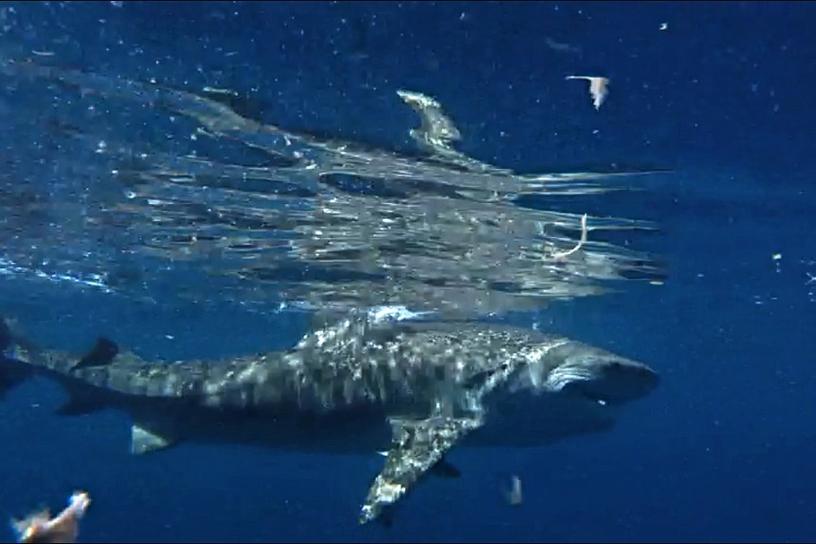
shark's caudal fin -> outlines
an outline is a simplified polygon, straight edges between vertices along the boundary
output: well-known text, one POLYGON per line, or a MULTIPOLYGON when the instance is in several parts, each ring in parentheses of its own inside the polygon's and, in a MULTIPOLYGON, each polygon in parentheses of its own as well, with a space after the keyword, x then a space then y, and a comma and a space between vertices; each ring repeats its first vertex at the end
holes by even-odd
MULTIPOLYGON (((67 375, 77 369, 106 365, 111 363, 119 352, 118 346, 113 342, 105 338, 99 338, 91 350, 74 364, 70 355, 64 354, 56 358, 50 353, 43 350, 21 334, 4 318, 0 315, 0 397, 39 370, 49 373, 67 375)), ((71 398, 56 413, 63 415, 79 415, 103 408, 99 402, 82 394, 82 390, 73 388, 68 382, 63 382, 71 398)))
POLYGON ((5 318, 0 316, 0 400, 5 394, 5 393, 23 381, 31 374, 30 369, 26 368, 26 365, 5 356, 5 352, 14 348, 17 344, 18 340, 5 318))
POLYGON ((12 346, 13 342, 13 337, 10 329, 4 318, 0 317, 0 352, 4 351, 12 346))
POLYGON ((20 331, 15 320, 10 320, 0 314, 0 356, 4 353, 25 362, 31 362, 38 357, 42 350, 39 347, 24 336, 20 331))

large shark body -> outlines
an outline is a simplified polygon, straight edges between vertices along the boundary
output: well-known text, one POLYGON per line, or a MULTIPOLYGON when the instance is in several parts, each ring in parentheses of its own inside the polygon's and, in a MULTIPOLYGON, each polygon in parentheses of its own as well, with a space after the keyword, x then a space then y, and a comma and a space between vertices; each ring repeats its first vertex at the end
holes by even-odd
POLYGON ((362 524, 376 518, 397 501, 429 470, 446 468, 445 454, 455 445, 538 446, 570 435, 610 429, 617 405, 646 395, 658 382, 656 373, 645 365, 575 341, 529 330, 474 323, 400 322, 376 323, 364 314, 355 314, 312 329, 292 349, 221 361, 149 362, 103 338, 83 357, 38 348, 0 324, 0 349, 8 353, 0 368, 0 392, 37 372, 59 381, 71 396, 59 412, 76 415, 104 408, 122 409, 132 416, 132 453, 145 453, 186 441, 253 443, 302 451, 385 453, 385 466, 372 484, 360 514, 362 524))

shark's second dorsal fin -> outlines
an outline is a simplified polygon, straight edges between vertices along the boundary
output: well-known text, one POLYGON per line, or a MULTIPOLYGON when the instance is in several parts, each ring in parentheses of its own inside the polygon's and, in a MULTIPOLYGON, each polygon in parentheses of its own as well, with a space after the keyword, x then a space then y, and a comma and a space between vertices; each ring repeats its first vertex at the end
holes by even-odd
POLYGON ((400 419, 392 418, 393 447, 387 454, 384 468, 376 478, 370 489, 360 515, 359 523, 365 523, 378 517, 385 508, 392 505, 408 492, 421 476, 442 461, 445 453, 470 432, 482 426, 483 420, 479 415, 468 417, 453 417, 435 416, 421 420, 400 419))
POLYGON ((70 369, 75 370, 88 367, 103 366, 110 364, 119 353, 119 349, 117 344, 107 338, 101 337, 97 341, 93 348, 70 369))

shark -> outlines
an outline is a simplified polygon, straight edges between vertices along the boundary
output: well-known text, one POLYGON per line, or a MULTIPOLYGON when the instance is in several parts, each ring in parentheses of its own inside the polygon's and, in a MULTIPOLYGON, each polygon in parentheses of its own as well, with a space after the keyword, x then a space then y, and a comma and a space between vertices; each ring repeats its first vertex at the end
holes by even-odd
POLYGON ((359 522, 384 521, 395 506, 425 475, 456 476, 460 473, 445 457, 455 447, 536 447, 574 435, 608 430, 613 426, 621 406, 649 394, 658 384, 658 374, 647 365, 577 341, 524 328, 473 321, 456 322, 427 320, 378 321, 359 311, 316 322, 292 348, 218 360, 148 361, 103 336, 84 355, 38 347, 4 321, 0 322, 0 394, 33 375, 43 375, 63 385, 69 398, 57 411, 63 415, 79 415, 110 408, 125 411, 132 420, 131 453, 146 454, 187 442, 258 444, 296 451, 381 454, 385 463, 371 484, 359 513, 359 522))

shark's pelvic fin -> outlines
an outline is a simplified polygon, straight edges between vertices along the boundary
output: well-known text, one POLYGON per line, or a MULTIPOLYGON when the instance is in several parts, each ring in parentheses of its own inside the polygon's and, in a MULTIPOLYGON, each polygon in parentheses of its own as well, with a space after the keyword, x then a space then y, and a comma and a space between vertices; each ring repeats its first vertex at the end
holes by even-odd
POLYGON ((169 436, 152 429, 148 429, 140 423, 135 422, 131 428, 131 454, 136 455, 140 455, 167 448, 175 444, 175 440, 169 436))
POLYGON ((81 359, 72 367, 72 370, 89 367, 102 366, 110 364, 119 353, 118 345, 109 339, 103 337, 98 339, 93 348, 81 359))
POLYGON ((483 425, 481 417, 453 417, 435 416, 424 420, 390 419, 393 436, 393 445, 386 458, 385 466, 372 484, 362 509, 359 520, 362 525, 378 517, 386 507, 390 506, 406 494, 422 475, 441 461, 445 453, 470 432, 483 425))
POLYGON ((106 406, 102 403, 85 395, 75 393, 71 393, 69 398, 61 407, 56 410, 56 414, 64 416, 75 416, 87 414, 99 410, 104 409, 106 406))

